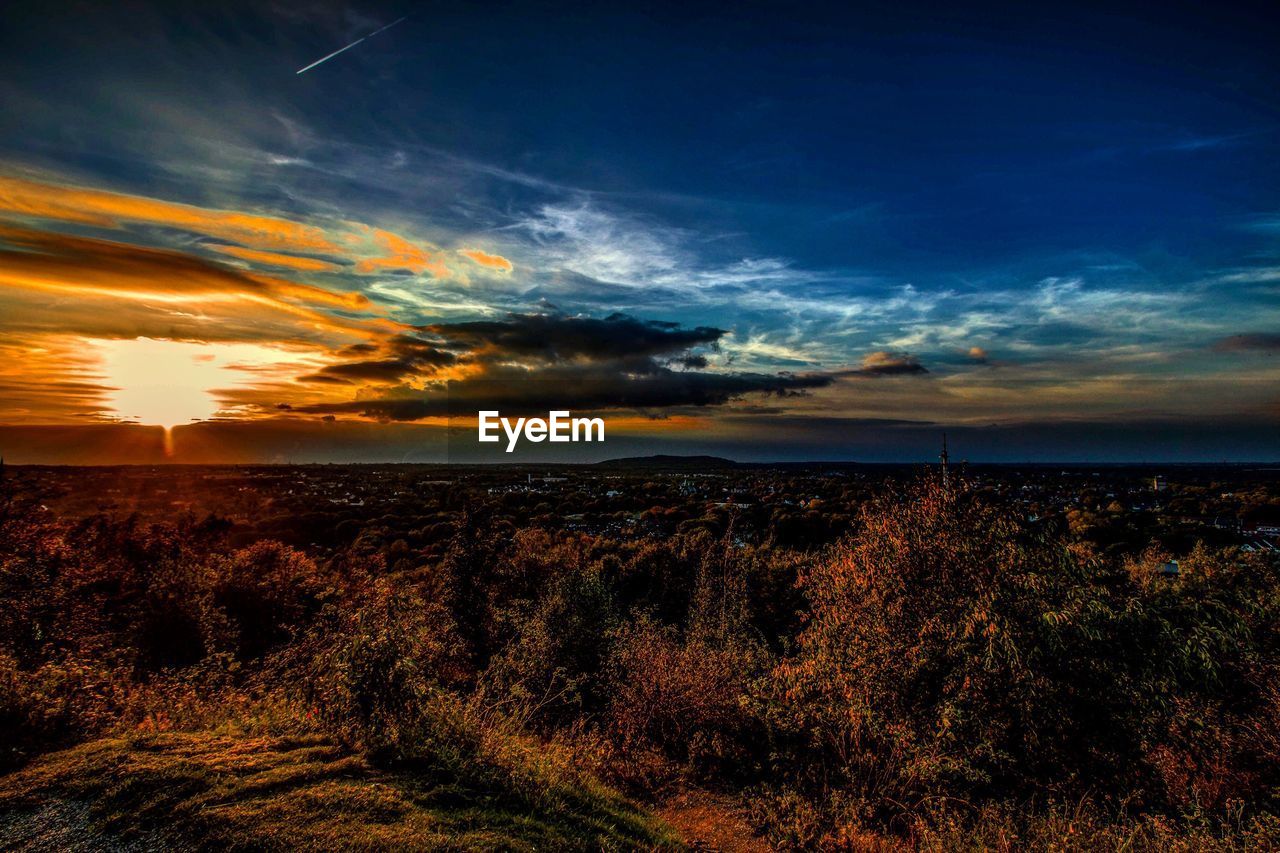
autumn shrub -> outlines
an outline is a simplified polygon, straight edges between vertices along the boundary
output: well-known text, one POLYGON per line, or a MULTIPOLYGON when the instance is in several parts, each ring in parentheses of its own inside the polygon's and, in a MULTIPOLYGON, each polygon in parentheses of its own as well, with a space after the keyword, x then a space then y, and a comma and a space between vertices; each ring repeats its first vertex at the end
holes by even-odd
POLYGON ((226 619, 212 601, 212 575, 205 560, 196 555, 182 551, 180 545, 176 553, 159 555, 157 559, 128 566, 129 577, 136 578, 136 587, 122 602, 123 606, 117 616, 123 617, 124 637, 108 627, 105 639, 119 649, 132 650, 134 665, 140 677, 168 669, 192 666, 228 644, 226 619))
POLYGON ((303 641, 271 662, 279 682, 302 703, 306 714, 343 743, 386 761, 408 756, 425 710, 437 692, 461 684, 468 672, 452 618, 444 607, 387 578, 371 579, 359 596, 332 611, 303 641))
POLYGON ((500 553, 511 538, 500 533, 489 515, 464 512, 458 520, 441 558, 429 574, 423 593, 443 605, 451 616, 473 672, 481 672, 500 644, 498 626, 494 623, 498 610, 493 597, 504 594, 494 582, 498 572, 500 553))
POLYGON ((768 670, 768 652, 752 623, 750 564, 735 541, 731 523, 717 540, 702 532, 692 567, 688 608, 679 625, 666 624, 643 611, 618 631, 610 660, 610 699, 606 728, 623 753, 638 756, 652 750, 698 777, 740 778, 759 760, 763 732, 751 692, 752 681, 768 670))
POLYGON ((653 750, 700 776, 722 774, 732 778, 753 760, 761 743, 761 731, 748 696, 752 678, 764 667, 760 647, 745 643, 717 642, 706 636, 681 637, 679 630, 642 618, 620 629, 610 662, 610 702, 607 712, 607 730, 625 755, 653 750))
POLYGON ((524 719, 486 700, 482 692, 472 691, 469 664, 448 609, 394 578, 372 578, 350 605, 330 612, 305 640, 273 658, 268 668, 299 704, 304 723, 319 728, 348 748, 361 751, 377 765, 411 773, 440 787, 436 796, 447 798, 449 790, 462 801, 515 802, 521 810, 573 808, 596 784, 581 768, 572 749, 554 740, 542 740, 526 730, 524 719))
POLYGON ((531 602, 539 598, 549 585, 566 575, 580 573, 588 568, 590 561, 588 556, 589 538, 578 534, 568 534, 530 526, 514 531, 492 554, 488 608, 498 626, 496 636, 505 639, 504 631, 509 623, 507 607, 514 603, 531 602))
POLYGON ((236 656, 242 660, 252 660, 306 630, 326 602, 334 600, 341 594, 341 579, 323 574, 312 559, 294 548, 269 540, 259 542, 216 561, 211 572, 212 604, 222 610, 233 636, 231 640, 236 656))
POLYGON ((0 740, 0 767, 14 766, 48 749, 67 744, 101 731, 113 724, 127 704, 130 690, 128 673, 110 669, 94 662, 71 658, 47 662, 31 670, 21 669, 13 657, 0 651, 0 740))
POLYGON ((748 575, 749 586, 746 591, 747 611, 747 626, 753 635, 766 643, 775 654, 791 650, 802 625, 806 602, 797 580, 809 570, 814 558, 814 554, 783 550, 775 550, 767 546, 749 546, 743 550, 740 558, 748 575))
POLYGON ((60 623, 67 615, 56 595, 60 579, 74 555, 51 525, 39 523, 33 519, 31 508, 15 505, 11 500, 0 500, 0 648, 17 666, 32 666, 44 659, 51 639, 60 635, 60 623))
POLYGON ((490 702, 535 724, 567 725, 580 716, 597 712, 605 702, 603 671, 609 649, 611 633, 620 620, 614 593, 595 569, 580 566, 567 568, 551 579, 529 612, 516 621, 515 636, 490 664, 481 690, 490 702))
POLYGON ((8 614, 2 627, 4 642, 25 666, 69 656, 133 668, 139 675, 194 664, 220 646, 224 623, 211 604, 209 563, 218 527, 186 520, 174 525, 142 525, 135 519, 89 518, 67 529, 34 512, 23 517, 8 519, 0 539, 0 606, 8 614))
POLYGON ((817 801, 840 802, 822 818, 832 825, 882 825, 932 797, 979 801, 1031 796, 1098 797, 1104 804, 1176 810, 1188 801, 1169 787, 1170 773, 1157 767, 1164 749, 1224 782, 1200 805, 1222 807, 1232 795, 1266 799, 1268 794, 1247 784, 1259 778, 1247 763, 1227 757, 1234 778, 1210 756, 1242 756, 1230 733, 1262 706, 1255 686, 1268 650, 1258 644, 1257 625, 1274 623, 1274 613, 1262 617, 1263 596, 1222 583, 1225 571, 1204 588, 1138 588, 1124 571, 1099 561, 1081 560, 1069 548, 1026 532, 1018 523, 960 488, 929 481, 867 507, 858 533, 808 572, 803 581, 811 609, 795 655, 779 666, 771 718, 783 749, 782 774, 817 801))
POLYGON ((1154 776, 1161 803, 1183 813, 1214 813, 1234 802, 1275 810, 1280 804, 1280 698, 1276 685, 1280 674, 1280 567, 1275 559, 1264 554, 1216 553, 1198 546, 1180 562, 1180 574, 1148 586, 1139 598, 1157 630, 1165 668, 1158 687, 1167 711, 1161 731, 1146 742, 1145 763, 1154 776))
POLYGON ((696 579, 695 569, 703 553, 714 544, 714 539, 703 530, 695 534, 649 539, 630 545, 617 556, 615 564, 609 567, 608 574, 618 592, 619 600, 636 612, 650 614, 666 624, 678 625, 683 623, 689 611, 696 579))

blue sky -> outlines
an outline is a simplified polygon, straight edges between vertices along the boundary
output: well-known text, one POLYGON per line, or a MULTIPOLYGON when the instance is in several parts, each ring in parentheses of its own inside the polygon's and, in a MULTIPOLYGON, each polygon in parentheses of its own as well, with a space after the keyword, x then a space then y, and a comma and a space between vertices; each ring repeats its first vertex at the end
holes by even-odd
MULTIPOLYGON (((1275 11, 1261 5, 1124 5, 765 4, 237 4, 180 12, 158 3, 87 10, 75 3, 7 5, 0 37, 0 173, 32 185, 92 190, 215 211, 239 211, 347 234, 354 224, 395 233, 441 262, 401 266, 351 257, 331 269, 288 271, 302 285, 368 298, 373 311, 476 365, 476 351, 452 349, 463 323, 552 316, 568 322, 616 315, 722 331, 690 348, 649 351, 653 376, 698 371, 744 393, 633 413, 678 424, 661 441, 744 457, 842 455, 776 426, 779 411, 822 434, 844 421, 882 458, 914 458, 913 436, 939 428, 1046 436, 1017 446, 1024 458, 1127 458, 1145 424, 1172 442, 1168 458, 1275 456, 1280 415, 1280 94, 1275 11), (295 70, 405 14, 409 19, 299 76, 295 70), (508 269, 450 264, 465 250, 507 259, 508 269), (1233 443, 1206 440, 1220 422, 1233 443)), ((129 300, 137 321, 105 328, 80 304, 59 313, 15 295, 0 330, 15 353, 56 350, 61 337, 249 343, 306 355, 312 368, 351 358, 352 330, 317 335, 244 314, 226 335, 185 317, 176 333, 123 287, 109 297, 129 300)), ((281 367, 268 382, 239 381, 214 390, 222 420, 386 418, 348 402, 427 395, 433 376, 420 366, 393 381, 317 391, 281 367)), ((125 216, 106 222, 12 202, 0 218, 21 228, 181 253, 255 276, 281 268, 243 252, 228 261, 224 233, 125 216)), ((0 385, 0 423, 129 419, 111 400, 112 379, 88 364, 46 364, 101 387, 59 407, 31 397, 32 373, 0 385)), ((538 370, 597 358, 578 351, 538 370)), ((236 362, 227 369, 260 377, 266 367, 236 362)), ((1003 442, 973 439, 993 459, 1003 442)), ((366 330, 384 359, 394 347, 366 330)), ((30 253, 33 238, 0 237, 30 253)), ((15 272, 7 287, 34 287, 15 272)))

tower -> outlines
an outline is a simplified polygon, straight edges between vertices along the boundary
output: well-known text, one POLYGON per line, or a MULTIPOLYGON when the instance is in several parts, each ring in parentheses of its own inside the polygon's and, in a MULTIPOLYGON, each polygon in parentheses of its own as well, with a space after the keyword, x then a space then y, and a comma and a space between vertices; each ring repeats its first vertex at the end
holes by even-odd
POLYGON ((942 447, 940 457, 942 481, 943 487, 946 488, 949 484, 949 477, 948 466, 949 456, 947 446, 946 433, 942 432, 942 447))

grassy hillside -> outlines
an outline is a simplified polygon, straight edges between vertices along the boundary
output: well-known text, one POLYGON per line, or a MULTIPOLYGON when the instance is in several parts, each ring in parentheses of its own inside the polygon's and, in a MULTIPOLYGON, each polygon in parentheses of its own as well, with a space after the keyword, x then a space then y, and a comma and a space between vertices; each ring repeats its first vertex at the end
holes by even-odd
POLYGON ((165 733, 130 739, 109 737, 48 755, 0 780, 0 836, 15 845, 38 844, 40 849, 123 847, 127 849, 315 849, 600 850, 673 849, 681 846, 663 824, 603 787, 565 787, 548 793, 537 809, 513 791, 471 789, 459 780, 434 779, 422 773, 382 771, 320 737, 240 738, 208 733, 165 733))

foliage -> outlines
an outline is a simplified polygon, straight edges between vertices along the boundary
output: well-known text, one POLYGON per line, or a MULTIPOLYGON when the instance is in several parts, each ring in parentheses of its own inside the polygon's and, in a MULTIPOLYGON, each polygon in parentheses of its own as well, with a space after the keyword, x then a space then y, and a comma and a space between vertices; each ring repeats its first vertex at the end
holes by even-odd
POLYGON ((776 504, 772 536, 745 537, 734 509, 709 505, 701 515, 639 504, 655 535, 622 540, 547 526, 555 507, 537 510, 542 522, 519 525, 485 510, 406 523, 390 514, 308 544, 246 538, 215 518, 148 525, 135 516, 60 520, 32 505, 0 498, 0 733, 0 810, 36 807, 21 797, 97 797, 105 809, 86 818, 96 833, 158 832, 160 814, 208 842, 260 847, 287 828, 321 844, 342 835, 342 808, 353 830, 415 846, 457 842, 458 846, 653 847, 673 840, 599 779, 649 797, 671 785, 700 785, 741 794, 773 844, 800 849, 1105 847, 1202 849, 1274 843, 1280 807, 1280 567, 1272 556, 1202 545, 1175 552, 1162 540, 1121 552, 1044 524, 1030 525, 989 494, 926 479, 855 506, 831 499, 776 504), (260 812, 248 790, 284 778, 297 780, 296 797, 260 812), (838 524, 847 535, 823 550, 784 544, 825 540, 838 524), (222 825, 199 817, 211 806, 237 818, 222 825), (122 766, 140 774, 134 788, 113 777, 122 766), (242 764, 259 748, 269 769, 242 764), (1177 553, 1179 574, 1157 571, 1177 553), (239 767, 237 782, 216 768, 239 767))
POLYGON ((579 715, 599 710, 604 703, 605 687, 601 674, 610 646, 608 637, 619 621, 613 592, 595 569, 569 566, 548 582, 544 591, 528 614, 517 620, 515 636, 487 668, 484 691, 491 701, 531 720, 566 725, 579 715))
POLYGON ((1127 573, 1025 532, 994 509, 959 490, 930 481, 865 509, 861 530, 803 578, 812 607, 795 656, 779 666, 774 713, 779 729, 800 745, 795 773, 815 795, 841 801, 831 822, 884 823, 934 797, 955 798, 967 802, 1023 797, 1092 797, 1113 810, 1123 806, 1169 813, 1219 813, 1235 802, 1272 810, 1277 766, 1248 757, 1274 741, 1277 717, 1262 686, 1275 665, 1276 570, 1263 562, 1207 564, 1172 583, 1134 583, 1127 573))
POLYGON ((278 680, 298 696, 306 711, 340 742, 384 760, 402 759, 411 754, 435 695, 449 685, 460 683, 466 675, 462 651, 450 614, 439 604, 430 602, 384 578, 370 579, 369 588, 329 614, 329 620, 312 633, 302 645, 272 661, 278 680))

